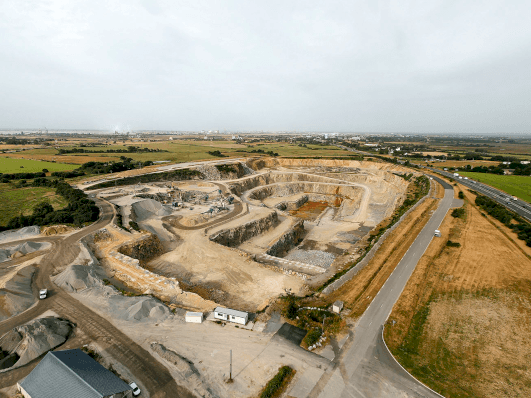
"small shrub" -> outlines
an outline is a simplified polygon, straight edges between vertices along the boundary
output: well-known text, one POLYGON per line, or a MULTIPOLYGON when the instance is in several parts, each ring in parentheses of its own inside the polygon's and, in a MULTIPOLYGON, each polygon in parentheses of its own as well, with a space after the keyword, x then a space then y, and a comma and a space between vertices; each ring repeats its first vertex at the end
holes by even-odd
POLYGON ((452 211, 451 216, 455 218, 464 218, 465 214, 465 210, 462 206, 461 208, 457 208, 452 211))
POLYGON ((459 191, 458 196, 459 199, 464 199, 464 193, 461 191, 459 191))
POLYGON ((322 334, 322 330, 319 326, 319 328, 315 328, 309 331, 305 337, 304 342, 308 347, 313 345, 314 344, 318 341, 322 334))
POLYGON ((448 240, 446 244, 446 246, 451 247, 459 247, 462 245, 458 242, 454 242, 450 240, 448 240))
POLYGON ((272 398, 277 396, 281 393, 283 388, 285 385, 285 381, 290 379, 288 378, 293 374, 294 370, 288 366, 282 366, 279 370, 277 374, 269 381, 260 395, 260 398, 272 398))

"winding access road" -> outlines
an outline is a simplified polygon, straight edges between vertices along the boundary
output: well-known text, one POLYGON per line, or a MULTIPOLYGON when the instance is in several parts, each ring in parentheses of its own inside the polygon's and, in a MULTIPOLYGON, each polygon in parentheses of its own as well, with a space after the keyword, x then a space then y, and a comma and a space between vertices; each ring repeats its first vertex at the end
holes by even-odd
POLYGON ((417 381, 399 365, 388 351, 382 338, 383 327, 415 268, 434 236, 434 231, 438 228, 449 210, 454 206, 454 192, 452 186, 437 177, 432 178, 442 184, 445 190, 438 207, 399 263, 396 268, 357 323, 355 327, 349 343, 342 349, 331 370, 324 373, 308 396, 314 398, 344 398, 351 397, 362 398, 391 397, 440 398, 441 396, 417 381))
MULTIPOLYGON (((73 234, 61 239, 57 237, 43 238, 35 238, 36 241, 50 241, 53 245, 41 262, 34 277, 33 286, 35 297, 38 297, 38 289, 46 288, 50 291, 48 299, 39 301, 27 310, 0 323, 0 336, 17 326, 22 325, 34 319, 50 309, 61 317, 69 320, 77 326, 76 331, 83 342, 94 341, 114 358, 130 370, 136 379, 142 383, 149 392, 151 397, 169 398, 176 397, 190 398, 195 396, 183 387, 177 384, 169 371, 147 351, 140 346, 105 319, 55 285, 50 278, 56 268, 61 268, 73 262, 80 252, 78 243, 81 238, 106 226, 112 220, 114 213, 112 206, 107 202, 96 199, 97 203, 103 211, 97 222, 73 234)), ((7 387, 15 384, 29 373, 41 359, 39 358, 26 365, 0 374, 0 388, 7 387)), ((11 245, 34 240, 30 238, 22 241, 8 243, 11 245)))

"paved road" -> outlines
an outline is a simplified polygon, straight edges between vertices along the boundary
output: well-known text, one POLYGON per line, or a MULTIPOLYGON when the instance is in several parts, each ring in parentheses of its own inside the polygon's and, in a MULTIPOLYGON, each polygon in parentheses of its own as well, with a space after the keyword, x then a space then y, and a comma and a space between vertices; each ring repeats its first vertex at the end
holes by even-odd
MULTIPOLYGON (((43 259, 34 278, 33 290, 36 296, 39 289, 48 288, 51 294, 46 300, 38 301, 36 305, 22 313, 0 323, 0 336, 16 326, 26 323, 48 310, 53 310, 60 316, 70 320, 75 324, 86 339, 86 342, 94 341, 130 370, 137 380, 141 382, 154 397, 194 397, 189 391, 176 384, 169 371, 148 352, 133 341, 110 323, 61 289, 54 285, 50 278, 55 268, 59 268, 73 262, 79 253, 78 241, 83 237, 107 225, 112 219, 114 212, 113 208, 106 202, 98 201, 102 211, 102 215, 99 221, 84 229, 61 240, 56 237, 50 237, 53 247, 43 259)), ((28 374, 39 360, 20 368, 0 374, 0 388, 12 385, 28 374)), ((36 238, 41 241, 46 239, 36 238)))
POLYGON ((459 183, 488 197, 494 200, 500 204, 513 211, 529 221, 531 221, 531 205, 528 203, 520 199, 514 200, 512 196, 502 191, 490 186, 471 179, 460 179, 452 173, 433 168, 421 166, 446 177, 454 179, 459 183))
POLYGON ((433 177, 445 187, 444 197, 428 222, 422 230, 368 308, 359 320, 354 330, 354 334, 347 347, 343 348, 333 370, 325 373, 311 392, 309 396, 314 398, 357 397, 423 397, 434 398, 440 396, 415 380, 404 371, 400 367, 388 353, 381 338, 382 328, 415 268, 434 236, 434 231, 438 228, 454 201, 454 193, 452 187, 447 183, 438 178, 433 177))

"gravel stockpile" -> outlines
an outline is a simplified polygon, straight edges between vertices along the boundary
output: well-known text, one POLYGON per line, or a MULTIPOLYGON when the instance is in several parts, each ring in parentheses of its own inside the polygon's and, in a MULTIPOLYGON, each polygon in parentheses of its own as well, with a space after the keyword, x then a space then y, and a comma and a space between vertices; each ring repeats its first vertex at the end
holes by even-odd
POLYGON ((210 180, 208 181, 215 180, 213 181, 221 180, 222 176, 220 172, 215 166, 209 165, 201 165, 196 167, 196 171, 197 170, 203 174, 205 180, 210 180))
POLYGON ((30 227, 25 227, 15 230, 11 230, 5 231, 0 233, 0 243, 7 243, 12 241, 19 240, 32 237, 40 234, 40 226, 28 226, 30 227))
POLYGON ((292 251, 284 258, 288 260, 295 261, 325 268, 329 268, 335 259, 335 255, 331 253, 326 252, 317 250, 303 250, 297 249, 292 251))
POLYGON ((147 199, 142 201, 136 202, 132 204, 132 208, 136 216, 136 221, 140 222, 155 216, 164 216, 168 215, 172 213, 171 209, 152 199, 147 199))
POLYGON ((45 242, 40 243, 38 242, 26 242, 21 244, 11 247, 0 249, 0 262, 3 262, 15 257, 25 255, 37 251, 47 249, 52 244, 45 242))

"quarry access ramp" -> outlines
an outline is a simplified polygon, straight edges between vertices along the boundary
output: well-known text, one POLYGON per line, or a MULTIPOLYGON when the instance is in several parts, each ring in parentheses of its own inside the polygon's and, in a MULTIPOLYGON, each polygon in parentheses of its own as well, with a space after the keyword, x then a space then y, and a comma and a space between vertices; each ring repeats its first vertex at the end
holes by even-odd
MULTIPOLYGON (((100 218, 97 222, 75 233, 58 240, 57 237, 37 238, 38 241, 47 241, 55 243, 52 249, 43 259, 34 277, 33 289, 36 298, 39 288, 47 288, 50 296, 45 300, 41 300, 27 310, 0 323, 0 335, 4 334, 15 327, 25 324, 49 310, 53 311, 61 317, 69 320, 74 323, 88 340, 96 342, 114 358, 128 368, 131 372, 146 388, 153 398, 169 398, 177 396, 188 398, 195 397, 188 390, 177 384, 168 370, 147 351, 102 317, 94 312, 53 283, 50 278, 55 269, 72 263, 77 257, 80 251, 78 241, 82 238, 108 225, 114 217, 114 209, 107 201, 95 199, 102 210, 100 218)), ((36 363, 32 362, 17 369, 0 374, 0 386, 11 386, 29 374, 36 363)))

